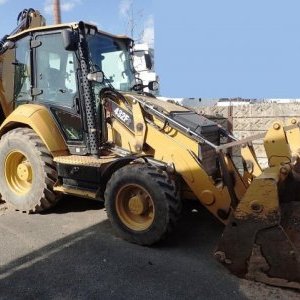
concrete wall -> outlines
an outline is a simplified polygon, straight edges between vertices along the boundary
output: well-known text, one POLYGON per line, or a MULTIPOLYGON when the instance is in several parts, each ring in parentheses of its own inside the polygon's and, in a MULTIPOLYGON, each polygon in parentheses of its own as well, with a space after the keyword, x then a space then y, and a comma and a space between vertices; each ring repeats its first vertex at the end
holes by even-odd
MULTIPOLYGON (((202 107, 197 109, 198 112, 215 121, 231 131, 232 131, 235 136, 240 139, 244 138, 248 136, 265 132, 272 124, 276 120, 280 120, 286 123, 290 118, 295 118, 300 121, 300 103, 289 103, 285 104, 271 103, 262 103, 258 104, 253 104, 237 106, 225 107, 211 106, 213 107, 202 107)), ((262 140, 253 142, 256 153, 260 163, 264 167, 268 166, 262 140)), ((238 162, 239 154, 239 148, 233 148, 233 155, 238 162)))

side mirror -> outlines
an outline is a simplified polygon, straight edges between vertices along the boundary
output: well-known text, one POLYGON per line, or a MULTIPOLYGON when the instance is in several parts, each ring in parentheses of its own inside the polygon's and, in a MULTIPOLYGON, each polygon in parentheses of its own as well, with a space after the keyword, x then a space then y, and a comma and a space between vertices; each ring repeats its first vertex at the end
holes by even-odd
POLYGON ((62 31, 62 33, 63 41, 65 50, 72 51, 76 51, 78 48, 78 35, 74 31, 67 29, 66 29, 62 31))
POLYGON ((99 83, 103 83, 104 79, 104 73, 101 71, 97 71, 95 72, 90 73, 87 75, 87 79, 90 81, 98 82, 99 83))
POLYGON ((135 84, 132 88, 132 90, 136 91, 137 92, 142 91, 144 87, 145 86, 141 83, 137 83, 139 84, 135 84))
POLYGON ((157 91, 159 88, 159 83, 156 81, 152 81, 150 82, 149 82, 148 86, 149 90, 153 91, 157 91))
POLYGON ((144 55, 146 68, 149 70, 151 70, 153 66, 152 64, 152 60, 150 54, 147 53, 145 54, 144 55))

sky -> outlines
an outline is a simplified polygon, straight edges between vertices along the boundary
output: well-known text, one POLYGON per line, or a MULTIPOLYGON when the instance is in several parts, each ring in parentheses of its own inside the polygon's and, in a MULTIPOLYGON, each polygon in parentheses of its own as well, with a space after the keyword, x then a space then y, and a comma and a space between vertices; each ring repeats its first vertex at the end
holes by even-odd
POLYGON ((300 0, 294 0, 197 0, 175 1, 165 0, 155 2, 155 27, 156 63, 158 73, 161 79, 161 90, 163 94, 180 97, 217 97, 274 98, 300 98, 300 0))
MULTIPOLYGON (((146 38, 149 43, 153 37, 153 13, 152 0, 78 0, 60 0, 62 13, 62 22, 85 21, 93 23, 103 30, 114 33, 123 34, 130 34, 129 25, 131 13, 131 2, 133 14, 135 21, 133 25, 134 29, 134 38, 146 38)), ((16 19, 19 12, 25 8, 33 8, 38 10, 45 16, 48 25, 53 23, 53 17, 52 0, 0 0, 0 34, 4 35, 16 27, 16 19)))
MULTIPOLYGON (((62 18, 64 22, 83 20, 95 23, 103 30, 115 33, 122 33, 131 34, 130 28, 134 27, 133 34, 135 39, 155 44, 155 62, 156 70, 160 78, 160 88, 162 96, 175 97, 219 98, 224 97, 266 98, 300 98, 300 20, 299 16, 300 8, 300 0, 187 0, 183 1, 172 0, 61 0, 62 8, 62 18), (134 26, 129 26, 131 10, 134 16, 134 26), (133 2, 133 10, 129 8, 133 2)), ((17 13, 24 8, 32 7, 41 11, 46 17, 48 24, 52 24, 51 0, 0 0, 0 36, 8 33, 15 27, 17 13)))

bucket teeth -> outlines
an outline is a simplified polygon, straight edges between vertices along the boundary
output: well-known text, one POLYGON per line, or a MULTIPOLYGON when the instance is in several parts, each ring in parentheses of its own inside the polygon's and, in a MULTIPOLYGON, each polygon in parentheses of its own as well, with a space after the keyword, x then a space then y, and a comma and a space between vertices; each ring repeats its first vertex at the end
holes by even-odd
POLYGON ((242 219, 238 219, 232 216, 231 221, 225 229, 215 255, 231 272, 240 277, 257 281, 272 285, 297 289, 300 289, 300 202, 294 202, 284 203, 280 205, 281 218, 277 224, 270 220, 270 222, 260 220, 250 215, 242 219))

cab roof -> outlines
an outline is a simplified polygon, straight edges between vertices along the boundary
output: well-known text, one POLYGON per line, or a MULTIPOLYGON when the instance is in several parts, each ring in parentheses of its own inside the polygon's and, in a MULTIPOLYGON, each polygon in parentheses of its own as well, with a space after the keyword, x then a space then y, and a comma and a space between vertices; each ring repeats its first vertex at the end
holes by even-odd
MULTIPOLYGON (((17 33, 8 37, 9 40, 14 40, 33 32, 50 31, 62 29, 68 29, 66 28, 77 29, 79 26, 79 22, 75 22, 71 23, 66 23, 54 25, 48 25, 37 27, 27 29, 17 33)), ((97 32, 114 38, 131 40, 131 38, 125 35, 115 35, 98 29, 97 26, 93 25, 94 24, 86 23, 84 21, 84 25, 88 28, 93 29, 97 32)))

